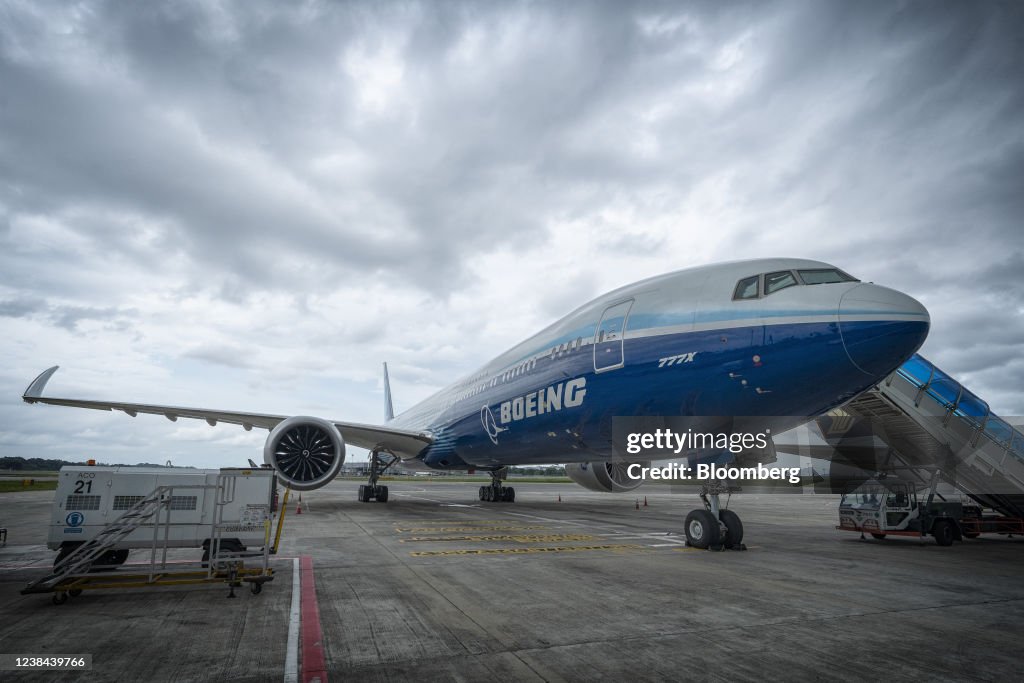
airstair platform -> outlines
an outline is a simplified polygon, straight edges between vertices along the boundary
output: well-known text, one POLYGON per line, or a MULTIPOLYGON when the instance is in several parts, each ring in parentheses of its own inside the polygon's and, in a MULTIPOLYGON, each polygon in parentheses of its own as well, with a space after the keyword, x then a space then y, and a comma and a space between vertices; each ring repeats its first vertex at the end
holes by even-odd
POLYGON ((850 441, 837 427, 850 418, 862 418, 860 422, 870 424, 879 471, 894 467, 924 470, 938 468, 943 480, 982 505, 1009 516, 1024 518, 1024 433, 992 412, 987 403, 969 391, 960 383, 920 355, 914 355, 880 384, 817 421, 829 443, 841 449, 850 446, 850 441))

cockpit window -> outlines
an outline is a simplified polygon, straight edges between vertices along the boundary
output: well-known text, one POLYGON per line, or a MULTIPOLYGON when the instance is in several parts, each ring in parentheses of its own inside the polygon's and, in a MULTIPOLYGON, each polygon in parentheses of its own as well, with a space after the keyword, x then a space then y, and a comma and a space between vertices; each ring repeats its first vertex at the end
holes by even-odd
POLYGON ((859 280, 837 269, 811 269, 809 270, 799 270, 798 273, 803 283, 809 285, 848 282, 855 282, 859 280))
POLYGON ((758 296, 758 286, 759 276, 755 275, 747 278, 742 279, 738 282, 734 291, 733 300, 749 299, 756 299, 758 296))
POLYGON ((765 275, 765 295, 771 294, 785 288, 799 284, 791 271, 778 271, 780 272, 769 273, 765 275))

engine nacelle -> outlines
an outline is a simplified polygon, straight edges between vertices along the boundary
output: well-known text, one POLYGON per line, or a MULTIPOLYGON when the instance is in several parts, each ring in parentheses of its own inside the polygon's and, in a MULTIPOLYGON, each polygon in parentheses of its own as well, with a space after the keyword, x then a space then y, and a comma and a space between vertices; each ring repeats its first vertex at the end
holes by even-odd
MULTIPOLYGON (((601 492, 624 492, 634 490, 643 483, 643 479, 634 479, 628 476, 628 467, 635 463, 616 462, 604 462, 588 463, 574 463, 565 465, 566 475, 577 484, 589 490, 601 492)), ((650 467, 650 461, 636 463, 643 467, 650 467)))
POLYGON ((309 491, 325 486, 338 474, 345 459, 346 449, 343 437, 334 424, 321 418, 298 416, 283 420, 271 431, 264 448, 264 462, 274 468, 282 480, 292 489, 300 491, 309 491))

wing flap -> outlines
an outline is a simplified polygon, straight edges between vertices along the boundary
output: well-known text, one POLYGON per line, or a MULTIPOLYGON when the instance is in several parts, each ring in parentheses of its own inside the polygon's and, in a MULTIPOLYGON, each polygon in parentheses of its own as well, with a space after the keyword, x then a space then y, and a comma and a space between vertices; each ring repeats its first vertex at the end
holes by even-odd
MULTIPOLYGON (((53 366, 42 373, 29 385, 22 397, 26 403, 36 403, 110 411, 120 411, 134 418, 138 413, 160 415, 174 422, 180 418, 205 420, 211 426, 223 423, 240 425, 248 431, 256 427, 270 430, 290 416, 172 406, 48 397, 42 395, 46 385, 59 366, 53 366)), ((414 458, 433 441, 430 432, 398 429, 390 427, 332 420, 349 444, 370 450, 377 448, 389 451, 404 459, 414 458)))

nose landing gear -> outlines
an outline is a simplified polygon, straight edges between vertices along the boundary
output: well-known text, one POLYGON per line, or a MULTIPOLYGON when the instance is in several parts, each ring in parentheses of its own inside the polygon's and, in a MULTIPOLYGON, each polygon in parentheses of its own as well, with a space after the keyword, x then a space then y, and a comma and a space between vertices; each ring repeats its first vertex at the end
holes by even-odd
POLYGON ((746 550, 746 546, 742 543, 743 535, 743 525, 738 515, 733 511, 720 508, 719 497, 721 493, 730 494, 739 491, 740 487, 732 487, 719 483, 710 483, 702 486, 700 494, 705 509, 692 510, 687 516, 685 523, 685 533, 688 546, 704 549, 719 550, 725 549, 746 550))

